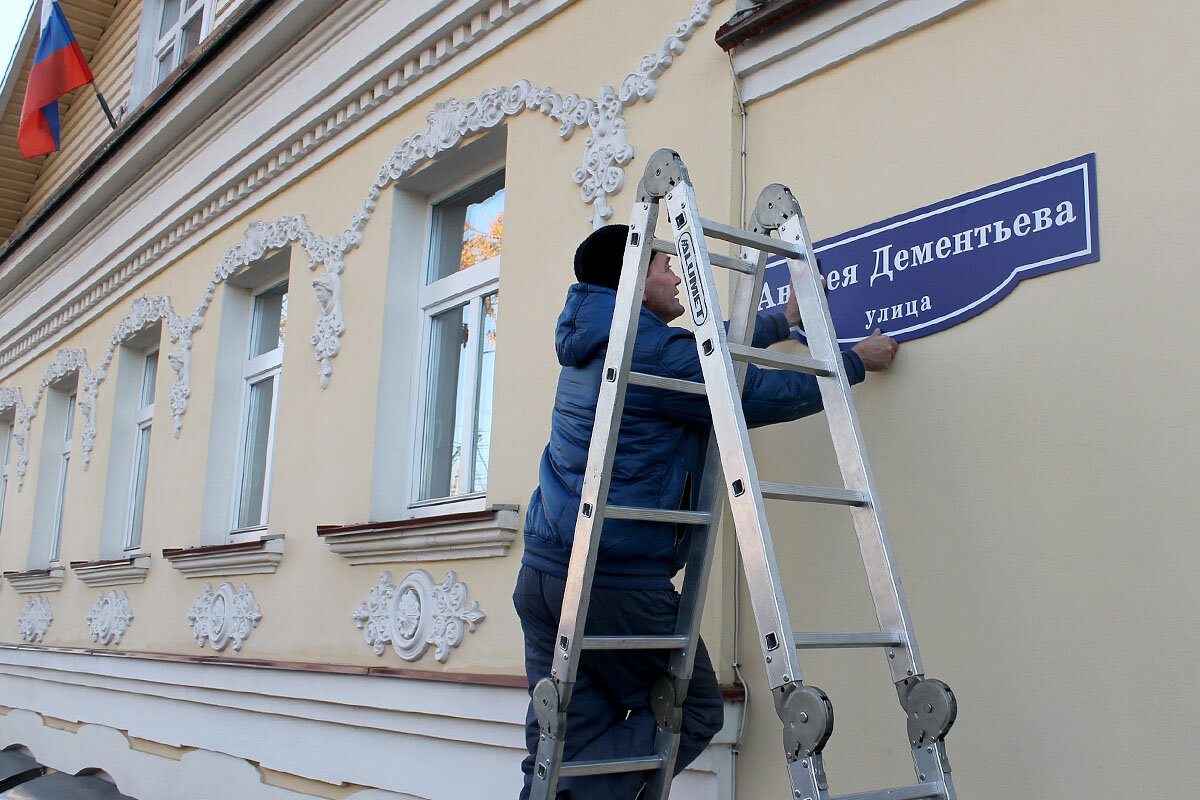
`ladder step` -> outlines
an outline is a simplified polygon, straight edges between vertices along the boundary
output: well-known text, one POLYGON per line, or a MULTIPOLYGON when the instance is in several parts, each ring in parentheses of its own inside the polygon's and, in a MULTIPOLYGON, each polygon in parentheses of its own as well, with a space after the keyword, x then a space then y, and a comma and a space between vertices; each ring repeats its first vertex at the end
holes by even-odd
POLYGON ((883 632, 793 632, 793 639, 797 649, 806 649, 877 647, 903 647, 905 643, 901 632, 885 631, 883 632))
POLYGON ((834 365, 829 362, 794 354, 784 353, 730 342, 728 348, 731 358, 764 366, 781 369, 787 369, 817 376, 827 377, 835 374, 834 365))
POLYGON ((777 238, 755 233, 726 224, 708 219, 701 219, 700 223, 704 230, 705 235, 759 250, 782 255, 796 259, 806 258, 804 252, 798 248, 777 238))
POLYGON ((605 517, 609 519, 627 519, 693 525, 708 525, 711 521, 711 514, 704 512, 658 509, 608 505, 605 512, 605 517))
MULTIPOLYGON (((710 264, 730 269, 747 274, 753 274, 757 266, 740 258, 729 257, 719 253, 709 252, 710 264)), ((662 252, 672 255, 678 255, 677 248, 674 242, 656 237, 652 241, 651 248, 657 252, 662 252)))
POLYGON ((798 485, 765 481, 760 483, 763 497, 767 499, 780 499, 855 506, 870 505, 869 493, 853 490, 829 487, 798 485))
POLYGON ((654 770, 659 768, 662 763, 662 757, 657 755, 610 760, 576 761, 563 763, 560 769, 560 778, 654 770))
POLYGON ((688 636, 585 636, 581 642, 582 650, 630 650, 657 649, 680 650, 685 648, 688 642, 688 636))
POLYGON ((946 790, 938 783, 924 783, 912 786, 870 791, 836 796, 831 800, 921 800, 929 798, 946 798, 946 790))
POLYGON ((663 377, 637 372, 629 372, 628 383, 687 393, 705 395, 708 391, 703 383, 679 379, 663 377))

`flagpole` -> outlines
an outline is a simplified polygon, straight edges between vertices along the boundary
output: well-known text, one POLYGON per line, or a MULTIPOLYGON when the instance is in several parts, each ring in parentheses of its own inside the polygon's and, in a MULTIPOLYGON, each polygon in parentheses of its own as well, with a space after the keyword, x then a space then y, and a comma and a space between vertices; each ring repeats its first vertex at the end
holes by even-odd
POLYGON ((113 130, 117 129, 117 123, 104 97, 98 89, 94 81, 91 84, 96 97, 113 130))

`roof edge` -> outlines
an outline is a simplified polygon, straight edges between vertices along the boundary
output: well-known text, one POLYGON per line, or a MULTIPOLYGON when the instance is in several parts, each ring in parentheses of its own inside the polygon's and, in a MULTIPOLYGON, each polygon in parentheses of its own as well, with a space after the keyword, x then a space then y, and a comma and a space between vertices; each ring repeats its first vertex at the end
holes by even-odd
POLYGON ((21 68, 33 45, 35 26, 34 22, 35 16, 40 20, 40 15, 34 15, 39 3, 35 1, 31 3, 19 40, 10 58, 3 84, 0 88, 0 112, 7 108, 8 104, 15 92, 16 84, 21 68))
POLYGON ((824 4, 828 0, 769 0, 754 7, 740 11, 719 27, 715 34, 715 42, 725 51, 730 51, 735 47, 809 10, 824 4))

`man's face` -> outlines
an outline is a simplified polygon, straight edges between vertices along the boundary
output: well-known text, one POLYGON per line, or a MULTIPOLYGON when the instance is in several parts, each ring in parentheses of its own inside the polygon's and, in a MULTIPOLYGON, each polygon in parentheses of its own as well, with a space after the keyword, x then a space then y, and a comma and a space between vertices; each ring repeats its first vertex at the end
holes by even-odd
POLYGON ((678 297, 678 287, 682 280, 672 271, 669 255, 657 251, 651 258, 645 285, 643 305, 664 322, 669 322, 684 314, 684 308, 678 297))

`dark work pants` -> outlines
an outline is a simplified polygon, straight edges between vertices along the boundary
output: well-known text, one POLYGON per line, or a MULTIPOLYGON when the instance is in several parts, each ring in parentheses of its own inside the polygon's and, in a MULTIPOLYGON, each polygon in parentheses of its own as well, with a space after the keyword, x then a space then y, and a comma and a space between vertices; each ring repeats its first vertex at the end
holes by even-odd
MULTIPOLYGON (((565 760, 593 760, 652 754, 656 724, 649 707, 649 690, 654 681, 667 673, 668 651, 583 651, 567 719, 565 760)), ((648 590, 593 588, 585 630, 588 635, 674 634, 680 595, 670 589, 648 590)), ((513 599, 524 633, 527 678, 531 694, 535 684, 550 673, 565 584, 565 580, 522 565, 513 599)), ((683 708, 682 726, 675 775, 699 755, 723 724, 723 701, 707 651, 701 641, 697 651, 693 676, 683 708)), ((559 792, 568 791, 571 800, 633 800, 646 780, 646 772, 566 778, 559 781, 559 792)), ((526 735, 529 753, 523 762, 524 782, 521 800, 529 798, 533 763, 540 731, 531 706, 527 714, 526 735)))

